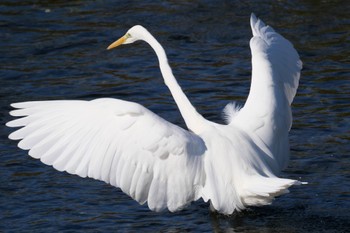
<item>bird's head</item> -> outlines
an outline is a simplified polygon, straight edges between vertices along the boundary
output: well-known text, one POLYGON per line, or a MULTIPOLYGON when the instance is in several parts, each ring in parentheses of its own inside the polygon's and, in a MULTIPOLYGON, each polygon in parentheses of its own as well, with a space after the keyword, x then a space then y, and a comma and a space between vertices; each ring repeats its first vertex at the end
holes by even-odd
POLYGON ((144 37, 148 32, 145 28, 139 25, 136 25, 129 29, 126 34, 117 40, 107 47, 108 50, 116 47, 123 44, 129 44, 139 40, 143 40, 144 37))

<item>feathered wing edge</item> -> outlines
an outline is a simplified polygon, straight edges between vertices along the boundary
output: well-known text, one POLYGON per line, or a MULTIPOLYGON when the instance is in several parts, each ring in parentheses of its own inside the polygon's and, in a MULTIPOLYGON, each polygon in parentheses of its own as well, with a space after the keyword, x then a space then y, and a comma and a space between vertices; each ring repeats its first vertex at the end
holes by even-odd
POLYGON ((299 56, 292 43, 276 32, 275 32, 273 28, 267 25, 261 20, 252 13, 251 15, 250 22, 253 35, 253 41, 251 45, 252 49, 252 53, 256 52, 257 53, 261 52, 265 53, 269 53, 266 57, 276 69, 276 66, 273 64, 279 64, 277 70, 274 75, 278 76, 280 84, 284 90, 285 95, 290 106, 295 96, 299 83, 300 76, 300 72, 302 68, 302 62, 299 57, 299 56), (262 40, 266 43, 267 47, 259 45, 255 44, 254 37, 262 40))
POLYGON ((282 168, 286 166, 289 156, 288 132, 292 123, 291 111, 290 106, 296 93, 299 81, 302 64, 297 53, 292 44, 252 14, 251 17, 251 25, 253 36, 250 43, 253 58, 252 60, 253 66, 252 83, 250 92, 246 103, 242 108, 238 107, 236 103, 230 103, 224 108, 223 115, 227 123, 241 129, 249 135, 266 157, 266 165, 272 174, 258 174, 247 177, 245 182, 237 187, 241 199, 236 201, 236 210, 244 209, 247 206, 254 206, 270 204, 275 197, 288 192, 288 188, 293 185, 307 184, 308 183, 289 179, 278 178, 274 174, 278 174, 282 168), (277 98, 275 102, 272 99, 277 98))
POLYGON ((299 81, 302 64, 296 51, 291 43, 275 31, 270 26, 266 26, 263 22, 252 14, 251 19, 251 27, 253 35, 250 44, 252 55, 252 80, 249 94, 246 102, 239 112, 235 114, 233 119, 229 123, 242 129, 256 139, 256 143, 267 149, 278 165, 271 165, 276 173, 285 168, 289 160, 289 150, 288 133, 292 124, 291 104, 296 93, 299 81))
POLYGON ((89 177, 103 181, 117 187, 141 204, 147 202, 150 209, 156 211, 161 211, 167 208, 171 211, 176 211, 184 207, 201 196, 201 188, 204 182, 203 167, 203 155, 206 149, 202 140, 197 136, 164 120, 142 106, 138 104, 120 100, 107 98, 90 101, 47 101, 27 102, 12 104, 13 108, 19 108, 11 112, 12 116, 21 117, 6 123, 10 127, 22 127, 11 133, 9 139, 20 140, 18 146, 25 150, 29 150, 29 155, 58 170, 85 177, 89 177))

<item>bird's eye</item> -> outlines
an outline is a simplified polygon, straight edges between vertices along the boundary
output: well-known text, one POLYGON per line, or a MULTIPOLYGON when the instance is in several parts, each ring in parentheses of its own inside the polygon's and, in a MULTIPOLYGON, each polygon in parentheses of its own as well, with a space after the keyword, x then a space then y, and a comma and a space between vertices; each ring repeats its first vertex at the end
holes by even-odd
POLYGON ((128 32, 126 35, 127 38, 130 38, 131 36, 130 32, 129 34, 128 32))

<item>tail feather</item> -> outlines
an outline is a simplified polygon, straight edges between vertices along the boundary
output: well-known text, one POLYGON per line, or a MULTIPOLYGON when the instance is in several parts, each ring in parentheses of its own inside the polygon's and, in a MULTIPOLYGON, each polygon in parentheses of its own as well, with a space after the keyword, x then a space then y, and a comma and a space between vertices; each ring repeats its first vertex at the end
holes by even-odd
POLYGON ((258 176, 256 177, 252 177, 249 181, 245 186, 241 195, 242 201, 246 206, 255 206, 266 205, 271 204, 275 197, 276 197, 289 192, 288 188, 293 185, 299 185, 303 183, 296 180, 286 179, 274 177, 273 178, 267 177, 258 176))

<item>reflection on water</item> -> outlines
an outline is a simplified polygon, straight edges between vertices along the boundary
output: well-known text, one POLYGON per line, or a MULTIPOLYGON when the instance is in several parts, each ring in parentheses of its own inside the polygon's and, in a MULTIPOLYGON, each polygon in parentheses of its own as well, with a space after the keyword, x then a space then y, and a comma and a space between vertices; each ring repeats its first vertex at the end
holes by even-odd
POLYGON ((1 158, 0 163, 0 231, 119 231, 163 231, 176 232, 191 231, 208 232, 212 231, 245 232, 345 232, 349 227, 349 178, 350 85, 348 79, 350 68, 349 54, 350 6, 346 1, 257 1, 253 3, 237 1, 167 1, 160 2, 146 1, 139 3, 131 1, 121 2, 107 1, 15 1, 4 0, 0 3, 1 51, 0 90, 0 118, 2 126, 8 119, 9 104, 16 101, 54 99, 90 99, 102 97, 113 97, 139 102, 170 121, 185 126, 171 97, 161 78, 156 58, 149 47, 141 43, 130 46, 124 46, 114 51, 105 51, 106 46, 123 34, 132 25, 141 24, 148 28, 159 40, 165 48, 175 75, 193 103, 204 116, 211 120, 222 122, 220 113, 224 105, 233 99, 243 104, 248 93, 250 82, 249 14, 254 12, 293 42, 305 63, 298 93, 293 105, 294 123, 290 134, 292 159, 289 167, 282 176, 308 181, 309 185, 292 188, 291 193, 277 199, 272 206, 253 208, 230 217, 209 213, 207 204, 199 201, 180 213, 152 213, 144 206, 140 206, 118 190, 100 182, 59 173, 35 160, 16 148, 14 143, 6 139, 10 129, 1 126, 0 145, 1 158))

